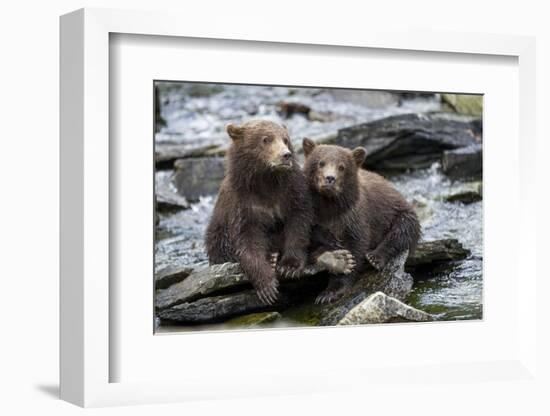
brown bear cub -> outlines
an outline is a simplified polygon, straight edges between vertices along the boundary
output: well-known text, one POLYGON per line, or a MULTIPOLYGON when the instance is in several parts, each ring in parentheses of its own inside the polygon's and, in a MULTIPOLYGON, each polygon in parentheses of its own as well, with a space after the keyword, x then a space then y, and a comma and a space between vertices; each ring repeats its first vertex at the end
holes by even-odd
POLYGON ((420 226, 415 212, 400 193, 386 180, 378 174, 361 169, 367 152, 361 147, 352 150, 332 145, 318 145, 306 137, 303 141, 303 147, 306 158, 304 169, 311 190, 314 210, 316 217, 312 233, 311 258, 313 262, 323 261, 323 257, 333 250, 342 250, 349 259, 348 250, 355 261, 352 273, 348 270, 338 274, 338 268, 334 268, 327 288, 317 298, 317 303, 329 303, 341 297, 367 265, 366 259, 378 270, 383 271, 390 261, 406 251, 413 252, 420 236, 420 226))
POLYGON ((233 141, 227 153, 227 169, 210 222, 206 230, 205 243, 210 264, 239 262, 244 273, 251 282, 262 302, 272 305, 278 298, 278 281, 276 272, 292 276, 298 275, 305 265, 313 215, 312 207, 306 179, 296 160, 287 129, 273 122, 255 119, 239 126, 230 124, 225 128, 233 141))

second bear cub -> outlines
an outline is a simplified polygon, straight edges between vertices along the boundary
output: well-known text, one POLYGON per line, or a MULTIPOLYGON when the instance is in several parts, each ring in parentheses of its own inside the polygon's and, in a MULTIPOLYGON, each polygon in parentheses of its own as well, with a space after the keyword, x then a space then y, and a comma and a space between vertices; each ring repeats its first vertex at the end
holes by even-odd
POLYGON ((312 238, 312 260, 317 262, 324 252, 332 250, 349 250, 355 261, 353 272, 332 275, 326 290, 317 297, 317 303, 329 303, 341 297, 352 283, 355 276, 365 268, 367 259, 377 269, 382 271, 391 259, 406 251, 412 252, 416 246, 420 235, 420 226, 415 212, 400 193, 386 180, 378 174, 361 169, 367 152, 361 147, 352 150, 332 145, 318 145, 306 137, 303 141, 303 147, 306 158, 304 169, 312 195, 316 218, 312 238))

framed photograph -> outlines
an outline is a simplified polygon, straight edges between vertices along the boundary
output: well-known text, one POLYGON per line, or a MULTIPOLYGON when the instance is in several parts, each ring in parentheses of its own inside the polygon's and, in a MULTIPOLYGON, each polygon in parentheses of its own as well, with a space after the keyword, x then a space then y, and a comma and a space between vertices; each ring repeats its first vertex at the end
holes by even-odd
POLYGON ((504 35, 399 33, 372 28, 361 34, 287 31, 281 33, 269 24, 238 36, 229 23, 210 29, 172 14, 83 9, 61 17, 61 397, 82 407, 286 394, 326 393, 367 389, 382 392, 389 383, 406 392, 410 385, 461 382, 497 396, 500 381, 538 383, 535 373, 536 328, 534 324, 536 272, 534 263, 536 218, 528 214, 537 202, 530 198, 534 168, 534 39, 504 35))

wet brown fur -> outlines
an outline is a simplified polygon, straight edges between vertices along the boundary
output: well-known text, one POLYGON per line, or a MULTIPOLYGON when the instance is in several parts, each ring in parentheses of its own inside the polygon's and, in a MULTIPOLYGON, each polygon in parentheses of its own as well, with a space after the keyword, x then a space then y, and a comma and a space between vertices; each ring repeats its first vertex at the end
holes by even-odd
POLYGON ((405 250, 414 251, 420 235, 420 226, 415 212, 400 193, 385 179, 381 175, 361 169, 366 153, 361 147, 352 151, 339 146, 327 145, 317 145, 309 139, 304 139, 304 151, 307 157, 304 169, 312 194, 315 217, 312 236, 311 255, 314 258, 326 250, 348 249, 356 259, 356 267, 352 274, 345 276, 336 276, 332 279, 322 300, 330 300, 341 293, 367 265, 366 254, 370 255, 379 269, 383 269, 388 261, 405 250), (327 167, 320 167, 323 163, 337 168, 330 171, 336 175, 334 190, 322 188, 324 178, 321 173, 327 167))
POLYGON ((306 262, 313 213, 306 180, 295 158, 286 128, 268 121, 256 120, 239 126, 229 125, 226 130, 233 140, 227 154, 228 166, 205 237, 206 248, 210 263, 238 262, 262 299, 267 303, 273 303, 277 296, 278 282, 275 271, 270 263, 271 253, 280 253, 279 265, 286 270, 301 270, 306 262), (281 160, 281 152, 290 151, 291 167, 276 166, 281 160))

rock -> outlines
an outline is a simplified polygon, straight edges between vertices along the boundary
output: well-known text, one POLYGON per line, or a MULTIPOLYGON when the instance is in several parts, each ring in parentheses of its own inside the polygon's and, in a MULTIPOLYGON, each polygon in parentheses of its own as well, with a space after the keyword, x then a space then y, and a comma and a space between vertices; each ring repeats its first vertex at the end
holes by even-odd
POLYGON ((482 144, 472 144, 472 145, 462 148, 444 151, 441 160, 442 171, 448 176, 453 179, 481 179, 482 175, 482 144))
POLYGON ((334 100, 364 106, 370 108, 386 108, 389 106, 395 106, 399 104, 401 98, 400 93, 383 91, 373 91, 341 89, 332 89, 327 92, 333 96, 334 100))
POLYGON ((402 302, 379 291, 372 294, 348 312, 337 324, 340 325, 379 324, 393 322, 417 322, 432 321, 433 317, 429 314, 407 305, 402 302))
POLYGON ((470 183, 462 184, 455 188, 448 193, 442 196, 442 199, 448 202, 461 202, 465 204, 469 204, 475 202, 482 201, 482 182, 474 182, 470 183))
MULTIPOLYGON (((273 308, 273 306, 263 304, 252 290, 248 290, 234 295, 216 296, 200 299, 194 302, 178 304, 170 308, 159 311, 157 315, 161 320, 182 323, 209 323, 222 321, 241 314, 268 310, 273 308)), ((281 295, 276 305, 281 305, 285 303, 285 299, 281 295)))
MULTIPOLYGON (((281 278, 280 297, 275 305, 263 305, 253 290, 248 280, 237 263, 227 263, 220 265, 199 265, 187 277, 175 276, 181 280, 166 288, 157 290, 155 297, 155 307, 159 317, 166 320, 184 322, 215 322, 246 313, 280 310, 305 301, 312 301, 317 293, 326 286, 328 275, 321 266, 316 265, 307 267, 299 279, 289 279, 281 278)), ((338 302, 324 307, 318 313, 316 320, 321 325, 335 325, 355 306, 375 291, 381 291, 402 301, 412 289, 413 277, 403 269, 404 258, 395 260, 395 264, 387 269, 384 273, 379 273, 374 270, 368 270, 359 278, 346 296, 338 302)), ((440 240, 420 243, 415 254, 407 259, 407 268, 439 264, 444 261, 450 261, 465 258, 469 253, 455 240, 440 240)), ((166 281, 171 278, 167 271, 162 278, 166 281)), ((174 274, 181 273, 175 269, 174 274)))
POLYGON ((330 326, 338 324, 349 312, 374 292, 383 292, 399 300, 404 300, 411 291, 413 284, 413 278, 409 273, 405 272, 404 267, 408 254, 408 250, 392 260, 382 272, 378 272, 373 270, 368 271, 358 278, 350 291, 341 299, 335 303, 327 305, 319 322, 320 326, 330 326))
POLYGON ((442 94, 441 97, 443 102, 450 106, 453 110, 459 113, 463 114, 474 115, 480 117, 482 116, 483 108, 483 95, 450 94, 442 94))
MULTIPOLYGON (((242 273, 240 266, 236 263, 226 263, 222 264, 209 266, 205 263, 195 267, 188 267, 192 270, 184 279, 180 277, 187 272, 187 268, 162 269, 162 280, 179 282, 156 292, 156 301, 155 305, 157 309, 167 308, 173 305, 186 302, 215 293, 221 290, 234 289, 240 286, 249 286, 248 280, 242 273)), ((408 269, 467 258, 469 252, 455 239, 445 239, 419 243, 415 253, 407 258, 406 265, 408 269)), ((325 270, 317 265, 307 266, 303 273, 303 277, 315 275, 325 270)), ((373 281, 380 287, 384 285, 376 277, 373 281)))
POLYGON ((160 170, 165 169, 172 169, 175 161, 179 159, 198 157, 210 155, 214 155, 216 150, 220 150, 221 146, 215 144, 211 144, 191 147, 187 144, 161 144, 157 143, 155 146, 155 158, 156 168, 160 170))
POLYGON ((190 205, 186 198, 179 195, 166 187, 158 187, 155 191, 156 204, 157 210, 162 211, 169 211, 177 209, 188 209, 190 205))
POLYGON ((237 327, 243 329, 248 329, 253 328, 264 327, 268 324, 271 324, 281 318, 281 314, 278 312, 264 312, 260 313, 255 313, 237 317, 233 318, 228 321, 224 322, 224 324, 233 327, 237 327))
MULTIPOLYGON (((164 309, 180 303, 188 302, 229 288, 234 289, 246 285, 250 288, 250 283, 243 273, 238 263, 226 263, 210 266, 206 265, 197 268, 186 278, 182 281, 171 286, 166 289, 157 291, 155 306, 158 309, 164 309)), ((319 267, 311 266, 304 270, 303 276, 312 276, 323 270, 319 267)))
POLYGON ((458 240, 454 239, 440 239, 442 240, 425 241, 419 243, 414 253, 408 258, 406 263, 407 269, 413 269, 417 267, 421 267, 432 266, 438 263, 460 260, 467 258, 470 254, 469 250, 464 248, 458 240))
POLYGON ((225 173, 225 163, 224 158, 218 157, 202 157, 200 158, 194 158, 178 159, 174 164, 175 171, 171 179, 172 183, 176 188, 179 194, 191 201, 197 201, 201 196, 212 195, 216 194, 218 190, 225 173))
POLYGON ((155 273, 155 289, 164 289, 176 283, 180 282, 190 275, 194 271, 194 267, 186 266, 179 266, 177 267, 169 266, 155 273))
POLYGON ((364 166, 369 169, 376 170, 404 170, 429 167, 435 162, 440 161, 443 151, 465 147, 475 143, 479 125, 474 119, 446 113, 424 113, 420 114, 408 114, 393 116, 367 123, 357 125, 339 130, 335 143, 350 148, 361 146, 366 147, 367 155, 364 166))
POLYGON ((271 305, 267 305, 261 302, 254 290, 248 290, 241 292, 231 294, 201 298, 193 302, 188 302, 176 305, 166 309, 159 310, 156 315, 162 320, 181 323, 211 323, 224 321, 230 318, 244 314, 268 311, 273 311, 277 309, 284 309, 297 302, 304 296, 303 292, 291 290, 281 290, 278 298, 275 304, 271 305))

